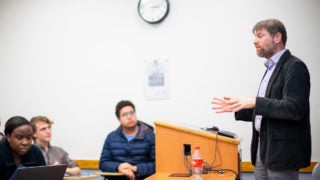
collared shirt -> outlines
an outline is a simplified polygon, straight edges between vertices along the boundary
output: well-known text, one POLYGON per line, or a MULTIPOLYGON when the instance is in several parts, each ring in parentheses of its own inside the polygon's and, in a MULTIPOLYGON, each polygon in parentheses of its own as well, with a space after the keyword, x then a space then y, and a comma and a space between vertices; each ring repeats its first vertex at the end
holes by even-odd
POLYGON ((34 143, 41 151, 45 159, 47 165, 53 165, 55 162, 56 161, 61 164, 67 164, 68 166, 68 168, 77 167, 79 166, 71 159, 69 157, 68 153, 63 149, 59 147, 55 146, 53 146, 49 144, 48 149, 48 151, 46 151, 44 147, 40 146, 42 145, 38 143, 34 143))
MULTIPOLYGON (((266 92, 269 81, 273 73, 280 58, 287 49, 284 49, 282 50, 273 56, 263 64, 267 67, 267 69, 266 73, 264 76, 260 84, 259 90, 258 93, 258 97, 265 97, 266 92)), ((262 115, 256 115, 255 120, 255 128, 259 133, 260 131, 262 117, 262 115)))

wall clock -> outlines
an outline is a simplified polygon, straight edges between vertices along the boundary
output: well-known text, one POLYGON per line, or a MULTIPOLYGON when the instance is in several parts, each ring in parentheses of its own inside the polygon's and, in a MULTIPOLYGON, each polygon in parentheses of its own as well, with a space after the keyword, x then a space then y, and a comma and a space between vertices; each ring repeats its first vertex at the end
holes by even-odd
POLYGON ((141 18, 148 23, 153 24, 159 23, 165 19, 169 12, 169 1, 167 0, 139 0, 138 8, 138 12, 141 18))

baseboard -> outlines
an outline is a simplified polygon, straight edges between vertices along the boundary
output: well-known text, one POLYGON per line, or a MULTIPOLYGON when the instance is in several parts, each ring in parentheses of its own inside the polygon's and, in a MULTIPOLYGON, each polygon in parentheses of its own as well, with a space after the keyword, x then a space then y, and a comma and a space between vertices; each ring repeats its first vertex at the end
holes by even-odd
MULTIPOLYGON (((242 162, 241 167, 242 165, 241 170, 243 172, 253 172, 254 168, 254 167, 251 162, 242 162)), ((300 169, 300 172, 306 172, 311 173, 313 169, 317 162, 311 162, 311 165, 309 167, 300 169)))
MULTIPOLYGON (((98 169, 99 167, 99 160, 75 160, 76 162, 80 167, 80 168, 87 169, 98 169)), ((241 171, 244 172, 253 172, 254 167, 252 166, 251 162, 242 162, 241 165, 241 171)), ((317 162, 311 162, 311 164, 310 166, 306 168, 300 169, 300 172, 307 172, 311 173, 313 169, 317 162)))

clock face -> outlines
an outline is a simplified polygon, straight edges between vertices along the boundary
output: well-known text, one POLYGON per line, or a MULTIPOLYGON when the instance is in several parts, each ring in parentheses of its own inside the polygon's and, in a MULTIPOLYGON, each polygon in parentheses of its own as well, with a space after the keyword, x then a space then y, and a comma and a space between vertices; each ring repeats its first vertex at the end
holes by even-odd
POLYGON ((142 19, 147 22, 153 24, 161 22, 167 15, 169 11, 169 4, 168 0, 139 0, 138 9, 139 14, 142 19))

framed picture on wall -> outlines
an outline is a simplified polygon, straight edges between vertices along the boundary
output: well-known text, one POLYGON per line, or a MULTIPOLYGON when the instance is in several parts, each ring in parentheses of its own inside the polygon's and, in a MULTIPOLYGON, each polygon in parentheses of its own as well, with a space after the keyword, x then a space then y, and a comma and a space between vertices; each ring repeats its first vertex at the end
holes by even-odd
POLYGON ((149 60, 145 61, 146 70, 145 81, 145 98, 148 99, 169 99, 168 80, 168 60, 166 59, 152 59, 154 60, 149 60))

